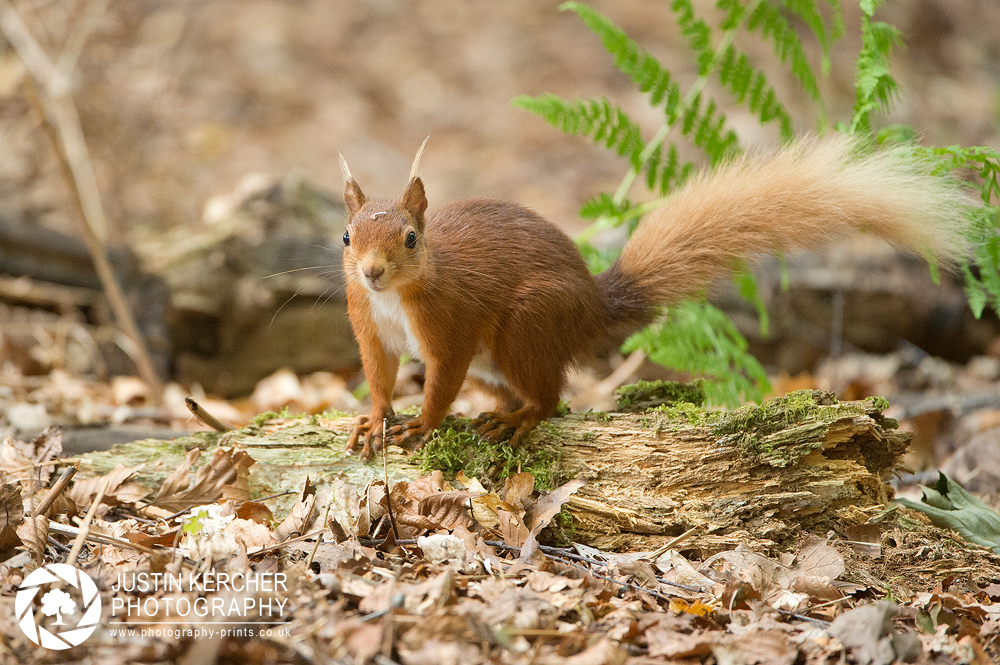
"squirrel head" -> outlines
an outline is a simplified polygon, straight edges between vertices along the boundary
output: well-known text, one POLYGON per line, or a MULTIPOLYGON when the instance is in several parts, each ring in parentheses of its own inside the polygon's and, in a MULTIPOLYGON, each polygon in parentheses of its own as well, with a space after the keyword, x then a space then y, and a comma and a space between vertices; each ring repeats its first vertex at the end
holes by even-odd
POLYGON ((376 293, 396 290, 420 278, 426 269, 427 255, 424 232, 427 202, 422 181, 417 175, 423 144, 414 161, 409 182, 401 198, 397 201, 386 199, 368 199, 352 176, 343 157, 340 158, 346 181, 344 195, 348 223, 343 238, 344 246, 344 265, 346 278, 376 293))

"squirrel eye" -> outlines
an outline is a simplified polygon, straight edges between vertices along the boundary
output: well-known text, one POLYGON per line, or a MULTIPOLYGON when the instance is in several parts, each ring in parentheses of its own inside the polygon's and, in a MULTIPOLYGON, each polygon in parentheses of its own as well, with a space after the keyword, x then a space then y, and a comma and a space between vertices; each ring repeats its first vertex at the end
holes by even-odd
POLYGON ((343 236, 343 241, 345 246, 349 246, 350 244, 350 236, 348 231, 345 231, 344 235, 343 236))
POLYGON ((415 232, 411 230, 407 235, 406 239, 405 244, 407 248, 412 249, 416 247, 417 238, 415 232))

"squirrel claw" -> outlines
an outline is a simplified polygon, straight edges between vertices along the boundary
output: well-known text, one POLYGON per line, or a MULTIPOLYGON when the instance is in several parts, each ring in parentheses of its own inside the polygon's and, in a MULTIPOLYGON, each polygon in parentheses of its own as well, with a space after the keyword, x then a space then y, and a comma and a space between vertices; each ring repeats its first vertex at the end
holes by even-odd
POLYGON ((414 438, 418 438, 412 449, 414 451, 419 450, 429 440, 432 430, 426 430, 422 422, 419 418, 415 418, 390 426, 386 431, 384 440, 389 444, 405 447, 406 442, 414 438))
POLYGON ((353 453, 359 441, 363 442, 359 457, 364 461, 368 461, 373 457, 374 453, 380 451, 383 446, 383 433, 382 428, 383 422, 382 418, 374 419, 368 416, 360 416, 349 437, 345 452, 353 453))
POLYGON ((508 443, 513 447, 518 446, 522 437, 533 429, 542 420, 525 409, 521 409, 507 414, 489 413, 482 413, 471 423, 482 438, 494 443, 500 442, 508 431, 513 430, 508 443))

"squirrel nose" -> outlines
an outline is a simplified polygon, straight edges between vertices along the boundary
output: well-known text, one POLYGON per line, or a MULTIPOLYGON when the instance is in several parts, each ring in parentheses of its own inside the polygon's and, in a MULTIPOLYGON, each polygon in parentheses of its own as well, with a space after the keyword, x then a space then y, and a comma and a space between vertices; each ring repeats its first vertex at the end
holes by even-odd
POLYGON ((384 266, 379 266, 377 267, 372 267, 364 270, 364 273, 367 278, 374 281, 381 277, 385 272, 384 266))

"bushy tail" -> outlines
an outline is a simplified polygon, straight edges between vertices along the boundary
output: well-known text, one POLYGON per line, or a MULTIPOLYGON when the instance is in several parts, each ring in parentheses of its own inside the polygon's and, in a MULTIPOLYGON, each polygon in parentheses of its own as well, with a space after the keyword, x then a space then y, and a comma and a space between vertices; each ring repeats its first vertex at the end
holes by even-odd
POLYGON ((702 292, 712 279, 731 270, 738 260, 766 252, 817 247, 828 240, 851 233, 868 232, 900 247, 931 256, 947 264, 965 253, 964 230, 971 202, 950 179, 930 174, 930 166, 905 147, 865 154, 851 137, 839 134, 825 139, 804 139, 766 158, 743 156, 725 166, 693 178, 662 207, 648 215, 632 235, 615 265, 597 277, 607 302, 609 334, 618 339, 649 322, 660 305, 668 305, 702 292))

